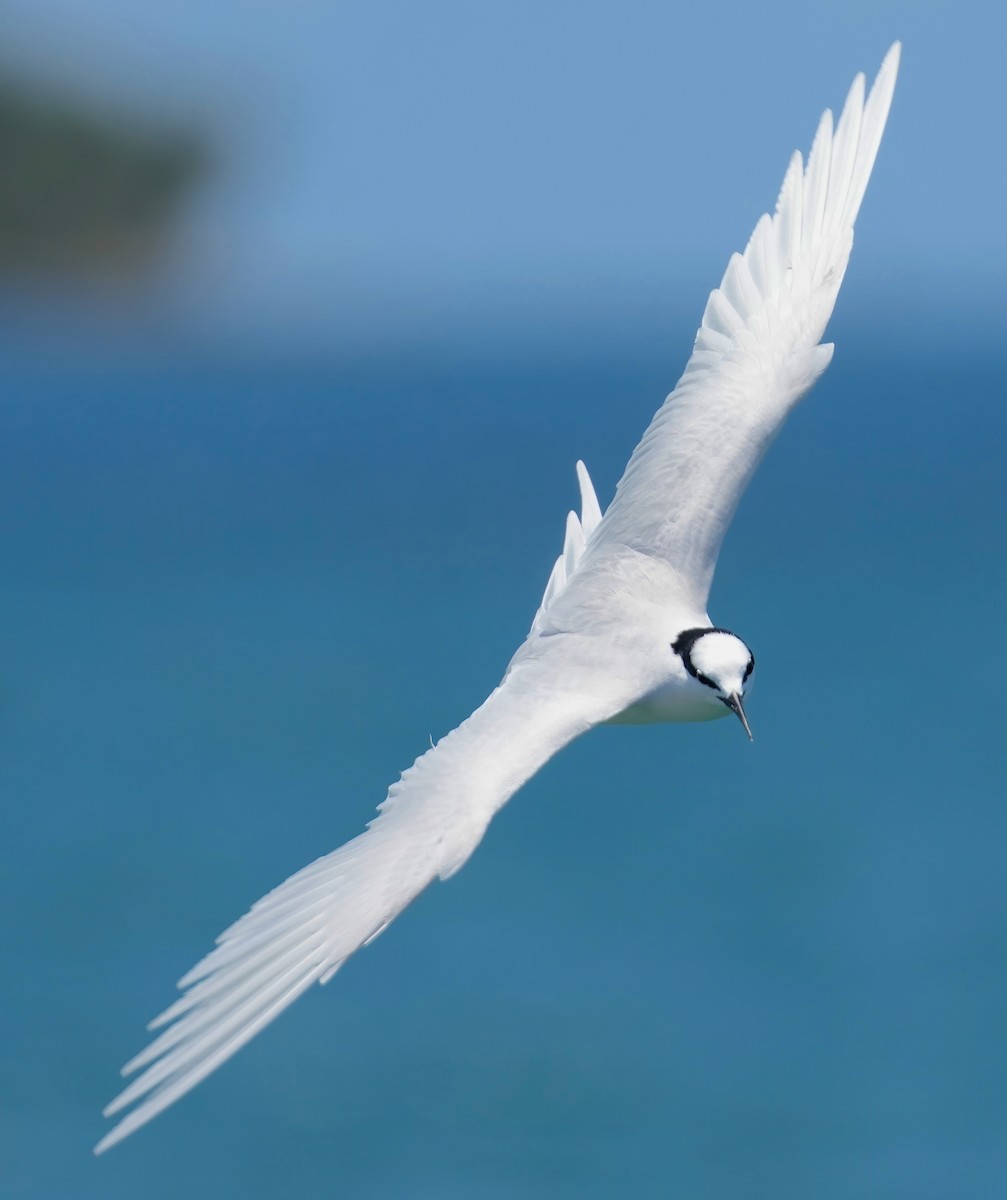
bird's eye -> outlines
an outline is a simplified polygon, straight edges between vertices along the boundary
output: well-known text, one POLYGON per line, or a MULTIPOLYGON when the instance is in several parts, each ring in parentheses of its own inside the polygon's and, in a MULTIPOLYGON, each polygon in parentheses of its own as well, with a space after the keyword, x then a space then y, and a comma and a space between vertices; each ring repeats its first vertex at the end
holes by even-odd
POLYGON ((754 658, 751 658, 748 663, 743 677, 746 682, 754 670, 754 658))

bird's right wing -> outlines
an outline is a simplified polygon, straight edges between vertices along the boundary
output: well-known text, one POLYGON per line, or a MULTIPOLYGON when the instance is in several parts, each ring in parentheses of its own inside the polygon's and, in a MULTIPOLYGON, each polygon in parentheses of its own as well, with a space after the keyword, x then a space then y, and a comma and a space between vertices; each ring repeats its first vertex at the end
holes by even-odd
POLYGON ((622 547, 664 560, 679 577, 679 589, 693 611, 703 612, 721 543, 738 502, 762 456, 795 402, 807 391, 831 360, 833 346, 820 344, 849 260, 855 221, 879 147, 894 90, 900 50, 898 42, 888 52, 865 102, 863 74, 856 77, 835 130, 829 110, 821 118, 806 168, 799 153, 792 157, 773 216, 761 217, 743 255, 734 254, 719 288, 711 294, 683 377, 653 419, 628 464, 613 501, 586 548, 585 564, 600 551, 617 552, 622 547))
POLYGON ((216 947, 178 982, 185 993, 149 1026, 160 1034, 122 1070, 126 1074, 144 1069, 104 1111, 109 1116, 136 1104, 95 1148, 102 1152, 153 1118, 222 1064, 316 981, 325 982, 358 949, 372 940, 436 877, 446 878, 462 866, 478 844, 492 816, 520 786, 567 742, 624 709, 639 688, 622 656, 612 664, 588 639, 566 636, 530 639, 515 657, 503 682, 467 720, 432 747, 394 784, 366 832, 290 877, 220 936, 216 947))

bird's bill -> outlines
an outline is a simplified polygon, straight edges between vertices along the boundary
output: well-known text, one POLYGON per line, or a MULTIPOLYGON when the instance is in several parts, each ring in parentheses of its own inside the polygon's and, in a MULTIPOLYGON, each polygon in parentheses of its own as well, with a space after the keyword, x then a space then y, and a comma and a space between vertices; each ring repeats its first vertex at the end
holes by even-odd
POLYGON ((754 742, 754 738, 743 707, 740 694, 736 693, 732 693, 728 697, 723 698, 723 702, 738 716, 750 740, 754 742))

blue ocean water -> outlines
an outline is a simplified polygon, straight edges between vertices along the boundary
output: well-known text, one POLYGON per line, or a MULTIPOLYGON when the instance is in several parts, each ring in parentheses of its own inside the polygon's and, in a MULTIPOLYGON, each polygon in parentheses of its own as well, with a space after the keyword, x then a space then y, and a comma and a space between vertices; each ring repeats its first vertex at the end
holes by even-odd
POLYGON ((585 458, 604 504, 638 435, 674 378, 679 352, 443 356, 242 365, 195 355, 4 354, 0 374, 0 746, 3 1035, 0 1041, 0 1167, 4 1194, 23 1200, 323 1196, 380 1200, 631 1197, 806 1199, 1000 1197, 1007 1172, 1007 807, 1004 803, 1004 354, 942 354, 908 341, 896 352, 861 332, 788 425, 746 497, 722 556, 711 613, 756 648, 752 747, 731 719, 708 726, 601 729, 561 754, 502 812, 465 871, 428 891, 392 929, 158 1122, 99 1160, 90 1157, 121 1063, 144 1043, 144 1027, 215 934, 282 877, 360 830, 396 773, 485 697, 529 624, 576 495, 573 461, 585 458))

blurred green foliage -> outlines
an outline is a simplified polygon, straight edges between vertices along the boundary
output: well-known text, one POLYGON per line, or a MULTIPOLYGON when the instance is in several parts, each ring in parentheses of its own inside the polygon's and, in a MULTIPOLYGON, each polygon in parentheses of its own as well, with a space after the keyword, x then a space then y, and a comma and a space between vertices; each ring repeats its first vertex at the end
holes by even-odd
POLYGON ((45 98, 16 84, 0 81, 0 274, 21 276, 61 274, 115 276, 139 274, 153 262, 184 197, 206 168, 208 156, 204 142, 193 133, 145 128, 134 122, 87 111, 78 104, 45 98))

